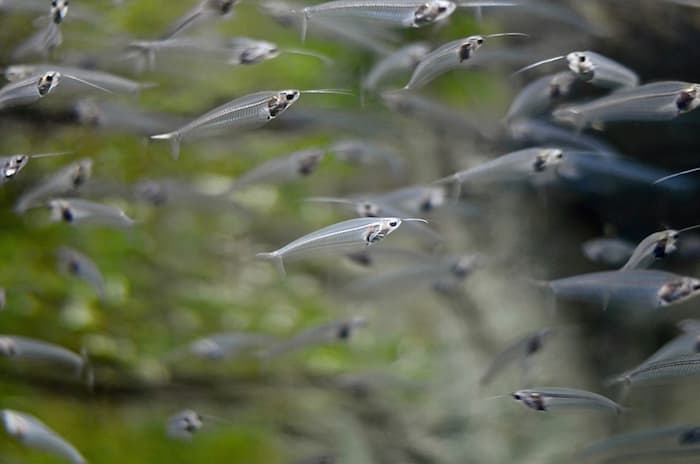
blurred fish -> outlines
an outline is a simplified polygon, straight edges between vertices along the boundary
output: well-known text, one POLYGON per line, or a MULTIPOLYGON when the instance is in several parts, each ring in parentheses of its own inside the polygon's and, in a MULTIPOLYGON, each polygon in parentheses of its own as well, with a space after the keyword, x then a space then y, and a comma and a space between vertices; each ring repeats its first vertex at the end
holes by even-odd
POLYGON ((615 89, 629 87, 636 87, 639 83, 639 79, 638 75, 618 62, 592 51, 575 51, 568 54, 543 60, 528 66, 516 72, 516 74, 544 64, 564 59, 568 62, 568 67, 577 77, 586 82, 599 87, 610 89, 615 89))
POLYGON ((91 98, 79 99, 73 108, 79 122, 83 125, 110 132, 127 133, 144 136, 166 130, 179 121, 168 115, 143 111, 140 107, 131 105, 121 102, 96 100, 91 98))
POLYGON ((494 183, 511 182, 525 180, 531 177, 549 173, 556 170, 564 155, 563 151, 557 148, 548 148, 538 147, 521 150, 503 155, 469 169, 463 170, 437 181, 438 184, 452 183, 456 185, 458 194, 463 184, 494 183))
POLYGON ((604 264, 613 267, 619 267, 629 260, 635 250, 635 246, 631 243, 622 239, 616 238, 601 237, 589 240, 582 244, 582 250, 584 255, 591 261, 604 264))
POLYGON ((293 181, 311 175, 316 169, 326 153, 325 149, 315 147, 296 151, 290 154, 275 158, 263 163, 233 180, 233 181, 228 191, 235 191, 255 184, 264 183, 280 183, 293 181))
POLYGON ((170 140, 174 157, 178 156, 180 142, 185 139, 202 135, 206 132, 212 133, 226 129, 250 129, 259 127, 276 118, 299 99, 302 93, 336 93, 347 94, 347 92, 336 90, 322 89, 301 91, 293 89, 291 90, 269 91, 257 92, 231 101, 208 112, 176 130, 168 133, 153 135, 150 139, 170 140))
POLYGON ((213 194, 207 193, 190 183, 173 179, 143 179, 133 184, 132 193, 135 199, 147 202, 156 207, 164 207, 169 206, 179 208, 187 208, 198 211, 205 211, 219 213, 223 211, 235 213, 242 216, 248 216, 252 213, 239 204, 230 199, 227 194, 213 194))
POLYGON ((618 456, 621 452, 644 449, 654 445, 656 447, 664 445, 666 441, 670 445, 684 444, 684 442, 688 440, 684 437, 689 437, 697 432, 700 426, 687 424, 689 425, 679 425, 651 428, 617 435, 597 441, 587 446, 580 451, 576 453, 576 457, 584 459, 593 459, 597 460, 607 456, 618 456))
POLYGON ((0 109, 22 105, 27 105, 35 102, 46 96, 50 93, 57 87, 61 80, 61 74, 54 71, 50 71, 39 75, 31 76, 27 78, 7 84, 0 89, 0 109))
POLYGON ((6 67, 4 73, 7 80, 11 82, 15 82, 36 75, 51 72, 57 72, 63 76, 68 76, 76 78, 82 83, 87 82, 98 88, 116 92, 136 92, 146 88, 152 87, 156 84, 138 82, 124 77, 97 70, 48 64, 28 64, 26 65, 10 65, 6 67))
POLYGON ((362 166, 371 166, 378 163, 383 163, 389 166, 391 174, 395 176, 399 176, 405 172, 405 161, 398 152, 384 145, 363 139, 344 139, 333 142, 328 148, 328 151, 333 154, 336 159, 346 162, 356 164, 362 166))
POLYGON ((640 311, 647 311, 665 307, 683 302, 700 294, 700 280, 667 272, 651 270, 628 270, 624 271, 606 271, 589 273, 540 283, 551 290, 556 298, 602 305, 603 309, 619 306, 640 311))
POLYGON ((676 337, 665 344, 639 365, 631 369, 613 377, 606 382, 607 385, 614 385, 618 383, 626 383, 639 372, 651 365, 663 361, 672 360, 687 356, 700 354, 700 335, 696 332, 686 332, 676 337))
POLYGON ((363 317, 355 317, 350 319, 334 321, 304 330, 286 340, 273 345, 269 348, 261 352, 260 355, 263 359, 267 359, 291 352, 310 345, 315 345, 339 341, 345 341, 349 340, 356 329, 367 326, 367 320, 363 317))
POLYGON ((30 159, 59 156, 72 153, 70 152, 56 152, 54 153, 45 153, 28 155, 26 154, 18 154, 6 156, 0 156, 0 185, 1 185, 13 179, 27 164, 30 159))
POLYGON ((34 339, 15 335, 0 335, 0 356, 18 361, 29 360, 43 361, 66 367, 71 369, 76 377, 89 374, 87 361, 85 357, 60 346, 34 339))
POLYGON ((268 345, 274 340, 271 337, 260 334, 240 332, 226 332, 213 334, 194 340, 182 348, 176 349, 171 355, 179 356, 187 353, 197 357, 214 361, 220 361, 226 359, 230 359, 242 353, 268 345))
MULTIPOLYGON (((453 69, 462 65, 474 63, 473 57, 478 50, 483 46, 485 39, 499 37, 514 36, 527 37, 527 34, 517 33, 498 33, 500 34, 478 35, 470 36, 452 41, 445 44, 425 55, 421 58, 412 75, 409 81, 404 87, 406 90, 420 87, 426 84, 438 76, 449 70, 453 69)), ((498 55, 494 54, 491 56, 497 59, 498 55)), ((504 57, 511 56, 506 54, 504 57)))
POLYGON ((438 185, 416 185, 405 187, 375 196, 376 201, 390 205, 410 213, 429 213, 445 206, 447 199, 447 193, 445 187, 438 185))
POLYGON ((700 225, 696 225, 684 229, 678 230, 669 229, 653 233, 646 237, 638 244, 629 260, 622 268, 622 270, 635 269, 643 269, 648 267, 656 260, 665 258, 672 253, 677 250, 676 242, 680 234, 686 231, 697 229, 700 225))
POLYGON ((61 31, 60 22, 56 23, 52 16, 52 20, 46 25, 40 28, 31 36, 14 49, 11 54, 12 59, 17 60, 31 55, 48 56, 54 49, 62 44, 63 40, 63 36, 61 31))
POLYGON ((520 143, 532 145, 553 145, 565 148, 569 148, 587 151, 598 156, 609 157, 615 158, 620 156, 616 149, 601 139, 582 133, 577 133, 570 129, 562 127, 540 119, 519 119, 508 122, 507 130, 511 138, 520 143))
POLYGON ((61 247, 57 250, 58 268, 63 272, 78 277, 84 280, 92 286, 98 294, 99 298, 104 300, 106 296, 105 284, 103 276, 94 262, 90 258, 74 249, 67 247, 61 247))
POLYGON ((523 377, 527 375, 529 362, 533 356, 541 351, 545 342, 553 334, 553 329, 546 328, 529 333, 510 344, 495 356, 480 379, 480 384, 485 385, 491 382, 495 376, 510 364, 519 363, 521 367, 523 377))
POLYGON ((214 19, 229 16, 238 0, 200 0, 197 5, 175 21, 168 28, 163 38, 169 38, 181 33, 197 24, 214 19))
POLYGON ((5 288, 0 287, 0 311, 4 310, 7 302, 7 299, 6 292, 5 288))
POLYGON ((671 81, 643 85, 629 89, 619 90, 607 96, 585 103, 567 106, 554 111, 553 115, 555 120, 572 125, 580 130, 590 127, 603 130, 606 123, 626 121, 667 121, 694 110, 700 105, 700 99, 698 95, 699 86, 691 83, 671 81))
POLYGON ((378 242, 385 238, 398 228, 404 222, 418 221, 428 222, 422 219, 385 217, 387 218, 373 218, 359 218, 343 221, 320 229, 295 240, 273 252, 263 253, 258 253, 256 257, 273 262, 281 274, 285 274, 283 262, 285 256, 323 249, 346 249, 360 249, 378 242))
POLYGON ((568 71, 558 73, 542 77, 534 81, 523 88, 513 100, 506 115, 506 121, 512 121, 521 118, 529 118, 539 116, 549 111, 569 95, 577 77, 574 74, 568 71))
POLYGON ((268 41, 253 39, 246 37, 235 37, 226 40, 226 49, 229 54, 228 64, 235 65, 246 65, 259 63, 263 61, 278 57, 282 53, 286 53, 313 57, 319 59, 327 65, 332 64, 332 59, 325 55, 307 50, 303 50, 294 48, 281 48, 276 44, 268 41))
POLYGON ((129 227, 137 223, 133 219, 129 218, 121 209, 105 204, 74 198, 56 198, 48 202, 51 213, 51 220, 55 222, 60 221, 73 224, 93 223, 119 227, 129 227))
POLYGON ((69 461, 73 464, 82 464, 87 463, 85 459, 76 448, 35 417, 29 414, 8 409, 2 409, 0 413, 6 432, 11 436, 27 447, 34 448, 56 455, 69 461))
POLYGON ((601 395, 586 391, 567 388, 549 387, 541 387, 516 391, 512 395, 513 398, 529 408, 539 411, 546 411, 562 409, 600 409, 615 414, 619 414, 623 411, 622 407, 613 401, 601 395))
POLYGON ((21 214, 31 207, 36 206, 43 200, 50 196, 74 192, 84 185, 90 177, 92 172, 92 159, 86 158, 69 164, 52 174, 35 187, 20 196, 15 206, 15 211, 21 214))
POLYGON ((430 49, 428 45, 421 42, 407 44, 389 55, 377 61, 369 72, 362 81, 361 85, 364 90, 373 91, 377 89, 381 81, 393 74, 398 72, 411 70, 429 53, 430 49))
POLYGON ((700 333, 700 320, 692 319, 685 319, 678 322, 676 325, 680 330, 686 333, 700 333))
POLYGON ((630 372, 626 373, 622 379, 616 379, 616 382, 624 382, 627 388, 640 384, 651 383, 664 383, 671 380, 700 374, 700 355, 695 354, 681 356, 669 359, 664 359, 654 362, 646 363, 630 372))
POLYGON ((195 433, 203 427, 203 417, 194 411, 189 409, 185 409, 169 417, 166 423, 166 434, 172 438, 186 440, 190 440, 195 433))

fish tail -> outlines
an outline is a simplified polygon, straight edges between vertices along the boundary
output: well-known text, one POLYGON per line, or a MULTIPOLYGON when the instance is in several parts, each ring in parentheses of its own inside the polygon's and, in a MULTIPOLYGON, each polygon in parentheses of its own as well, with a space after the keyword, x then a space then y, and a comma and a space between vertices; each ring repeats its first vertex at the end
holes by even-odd
POLYGON ((178 159, 180 150, 180 137, 179 133, 175 132, 169 132, 171 133, 166 133, 154 135, 149 138, 156 140, 170 140, 171 146, 171 152, 173 159, 178 159))
POLYGON ((286 276, 286 272, 284 267, 283 260, 281 255, 275 252, 270 252, 268 253, 257 253, 256 257, 263 260, 272 262, 281 276, 284 277, 286 276))

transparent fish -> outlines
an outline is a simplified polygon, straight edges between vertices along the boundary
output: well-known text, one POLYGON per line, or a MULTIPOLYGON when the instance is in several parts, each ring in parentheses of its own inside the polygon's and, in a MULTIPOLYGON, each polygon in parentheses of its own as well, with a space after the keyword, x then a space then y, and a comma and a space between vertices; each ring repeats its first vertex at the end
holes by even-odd
POLYGON ((373 91, 378 87, 380 83, 388 77, 398 72, 412 70, 430 50, 429 46, 424 43, 420 42, 418 43, 412 43, 404 46, 389 55, 378 60, 363 79, 361 84, 363 89, 373 91))
MULTIPOLYGON (((404 87, 404 89, 414 89, 423 86, 438 76, 449 70, 462 66, 468 66, 474 64, 480 64, 480 62, 474 59, 478 50, 484 45, 486 39, 498 37, 511 36, 516 36, 527 37, 527 34, 517 33, 499 33, 501 34, 476 35, 454 40, 443 45, 423 56, 416 67, 409 81, 404 87)), ((498 61, 500 57, 497 53, 486 56, 498 61)), ((507 53, 501 56, 508 59, 512 56, 507 53)))
POLYGON ((289 255, 304 253, 323 249, 330 250, 337 249, 345 252, 364 248, 382 240, 396 230, 404 222, 418 221, 428 222, 422 219, 405 219, 391 217, 383 218, 373 218, 359 218, 343 221, 323 228, 299 238, 272 252, 266 253, 258 253, 256 257, 274 262, 280 274, 285 275, 283 259, 289 255))
POLYGON ((639 311, 648 311, 683 302, 700 294, 700 280, 667 272, 651 270, 628 270, 624 271, 606 271, 583 274, 541 283, 545 287, 549 288, 557 299, 559 298, 601 305, 605 309, 609 307, 621 307, 633 309, 639 311))
POLYGON ((8 409, 2 409, 0 413, 6 432, 11 436, 27 447, 41 450, 63 458, 69 461, 73 464, 84 464, 86 460, 75 447, 38 419, 30 414, 8 409))
POLYGON ((619 383, 627 383, 630 378, 634 377, 636 373, 651 365, 662 361, 671 360, 683 357, 700 354, 700 334, 691 332, 681 334, 665 344, 648 358, 636 367, 614 377, 606 382, 609 386, 619 383))
POLYGON ((520 364, 523 376, 527 375, 528 369, 528 364, 532 357, 542 350, 545 342, 553 334, 553 329, 546 328, 529 333, 510 344, 495 356, 480 379, 480 384, 485 385, 491 382, 496 375, 511 364, 520 364))
POLYGON ((89 179, 92 173, 92 159, 86 158, 69 164, 52 174, 35 187, 21 195, 15 206, 15 211, 20 214, 24 212, 29 208, 40 205, 47 198, 56 195, 75 192, 83 186, 89 179))
POLYGON ((363 166, 371 166, 380 163, 388 165, 392 175, 398 176, 404 173, 406 162, 396 150, 381 144, 362 139, 345 139, 336 141, 329 146, 328 150, 338 160, 363 166))
POLYGON ((63 40, 60 23, 57 23, 52 19, 48 24, 40 28, 31 36, 12 51, 11 56, 13 60, 21 59, 33 55, 46 56, 57 47, 61 45, 63 40))
POLYGON ((163 38, 169 38, 182 33, 198 24, 214 19, 229 16, 238 0, 201 0, 197 5, 175 21, 168 28, 163 38))
POLYGON ((214 361, 219 361, 233 358, 243 352, 261 348, 272 343, 273 339, 266 335, 252 333, 238 332, 228 332, 224 333, 216 333, 192 341, 183 348, 175 350, 174 355, 190 354, 197 357, 214 361))
POLYGON ((263 183, 280 183, 293 181, 313 174, 324 157, 326 153, 325 149, 315 147, 300 150, 265 162, 240 176, 231 183, 230 191, 237 190, 253 185, 263 183))
POLYGON ((601 395, 586 391, 567 388, 549 387, 540 387, 536 388, 519 390, 512 394, 513 398, 529 408, 539 411, 555 411, 561 409, 598 409, 615 414, 619 414, 623 411, 622 407, 613 401, 601 395))
POLYGON ((208 112, 176 130, 168 133, 153 135, 150 139, 170 140, 174 157, 178 157, 180 141, 207 133, 219 132, 223 130, 244 129, 251 129, 259 127, 276 118, 298 100, 302 93, 336 93, 347 94, 347 92, 335 90, 309 90, 303 91, 291 89, 293 90, 267 91, 257 92, 234 100, 218 107, 208 112))
POLYGON ((555 171, 564 156, 564 152, 557 148, 539 148, 530 148, 506 154, 469 169, 463 170, 435 182, 442 184, 447 183, 453 183, 458 186, 458 192, 462 185, 466 184, 521 181, 533 176, 555 171))
POLYGON ((105 282, 103 277, 96 264, 87 256, 74 249, 67 247, 60 247, 57 251, 58 268, 63 272, 76 277, 83 279, 93 287, 101 300, 106 297, 105 282))
POLYGON ((192 409, 185 409, 169 417, 166 423, 166 434, 171 438, 186 440, 191 440, 194 434, 202 428, 204 424, 203 417, 192 409))
POLYGON ((227 40, 225 46, 226 51, 229 55, 228 64, 235 65, 246 65, 255 64, 278 57, 283 53, 314 57, 322 61, 327 65, 332 64, 332 59, 325 55, 306 50, 291 48, 281 48, 276 44, 268 41, 253 39, 245 37, 235 37, 227 40))
POLYGON ((0 89, 0 109, 8 108, 13 106, 26 105, 33 103, 48 95, 57 87, 61 80, 61 74, 55 71, 51 71, 39 75, 35 75, 21 80, 10 83, 0 89))
POLYGON ((532 82, 523 88, 516 96, 513 100, 506 116, 506 121, 511 121, 522 118, 529 118, 539 116, 549 111, 556 105, 569 96, 576 77, 573 73, 566 71, 550 75, 544 76, 532 82))
POLYGON ((613 267, 619 267, 629 260, 636 248, 633 244, 618 238, 613 238, 603 237, 589 240, 582 244, 582 249, 583 253, 589 260, 607 265, 613 267))
POLYGON ((113 206, 86 200, 71 198, 56 198, 48 202, 51 213, 51 220, 55 222, 60 221, 72 224, 92 223, 118 227, 130 227, 135 224, 135 221, 127 216, 122 210, 113 206))
POLYGON ((628 68, 617 62, 609 58, 595 52, 589 51, 575 51, 565 55, 543 60, 523 68, 516 73, 525 71, 541 65, 565 59, 570 70, 583 81, 599 87, 610 89, 616 89, 628 87, 636 87, 639 83, 639 78, 637 74, 628 68))
POLYGON ((700 226, 692 226, 688 228, 679 230, 669 229, 653 233, 646 237, 638 244, 629 260, 625 264, 621 270, 636 269, 643 269, 648 267, 656 260, 665 258, 672 253, 677 250, 676 243, 680 234, 686 231, 696 229, 700 226))
POLYGON ((589 127, 603 129, 605 124, 612 122, 631 121, 667 121, 694 110, 700 105, 698 94, 699 87, 695 84, 682 82, 669 81, 643 85, 629 89, 619 90, 607 96, 589 102, 567 106, 553 111, 553 117, 560 122, 570 124, 580 130, 589 127))
POLYGON ((70 152, 57 152, 55 153, 51 153, 33 154, 29 155, 25 154, 19 154, 4 156, 0 156, 0 185, 1 185, 15 178, 18 173, 25 168, 30 159, 58 156, 72 153, 70 152))
POLYGON ((83 125, 109 132, 126 133, 142 136, 147 136, 156 132, 166 130, 181 121, 166 114, 147 112, 138 106, 123 102, 96 100, 92 98, 79 99, 73 108, 79 122, 83 125))
POLYGON ((640 384, 655 383, 665 383, 672 380, 696 375, 700 374, 700 356, 699 354, 681 356, 670 359, 664 359, 654 362, 646 363, 633 371, 626 373, 623 379, 626 387, 636 386, 640 384))
POLYGON ((60 346, 34 339, 15 335, 0 335, 0 356, 16 361, 33 360, 51 363, 71 369, 76 378, 87 373, 87 361, 85 357, 60 346))
POLYGON ((377 202, 388 204, 407 212, 414 213, 429 213, 439 209, 446 205, 448 199, 446 189, 442 186, 434 185, 417 185, 405 187, 378 195, 374 197, 377 202))
POLYGON ((121 76, 98 70, 48 64, 28 64, 26 65, 11 65, 5 68, 4 74, 8 81, 13 82, 24 79, 36 75, 51 72, 57 72, 63 76, 69 76, 77 78, 84 82, 90 83, 100 88, 115 92, 137 92, 146 88, 153 87, 155 84, 138 82, 121 76))
POLYGON ((263 359, 269 359, 284 354, 312 345, 316 345, 338 341, 346 341, 350 339, 356 329, 367 326, 367 320, 363 317, 355 317, 350 319, 334 321, 304 330, 286 340, 273 345, 269 348, 261 352, 260 355, 263 359))

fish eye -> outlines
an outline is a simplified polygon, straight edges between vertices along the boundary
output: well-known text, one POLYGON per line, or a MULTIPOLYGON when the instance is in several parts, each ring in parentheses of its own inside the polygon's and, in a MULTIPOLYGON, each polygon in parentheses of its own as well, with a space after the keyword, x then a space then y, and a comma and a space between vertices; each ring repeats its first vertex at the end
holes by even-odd
POLYGON ((480 38, 477 39, 477 44, 482 45, 484 43, 484 39, 480 37, 480 38))
POLYGON ((515 400, 521 400, 522 398, 522 396, 518 393, 513 393, 512 396, 515 400))
POLYGON ((398 221, 391 221, 390 223, 389 221, 389 226, 392 227, 396 227, 398 225, 398 221))
POLYGON ((290 101, 294 99, 294 94, 290 93, 289 93, 287 94, 286 95, 286 100, 290 101))
POLYGON ((580 63, 582 63, 586 62, 586 57, 584 55, 580 55, 582 56, 578 56, 580 57, 578 58, 580 63))
POLYGON ((448 9, 444 6, 440 6, 438 7, 438 11, 439 13, 443 13, 448 9))

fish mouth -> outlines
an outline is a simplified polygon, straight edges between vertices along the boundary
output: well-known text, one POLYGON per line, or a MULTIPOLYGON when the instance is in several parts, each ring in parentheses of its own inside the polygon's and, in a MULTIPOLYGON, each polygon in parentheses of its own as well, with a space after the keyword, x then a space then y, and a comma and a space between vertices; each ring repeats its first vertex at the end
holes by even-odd
POLYGON ((586 81, 593 79, 595 71, 595 66, 583 52, 571 52, 566 57, 569 69, 581 77, 586 81))

